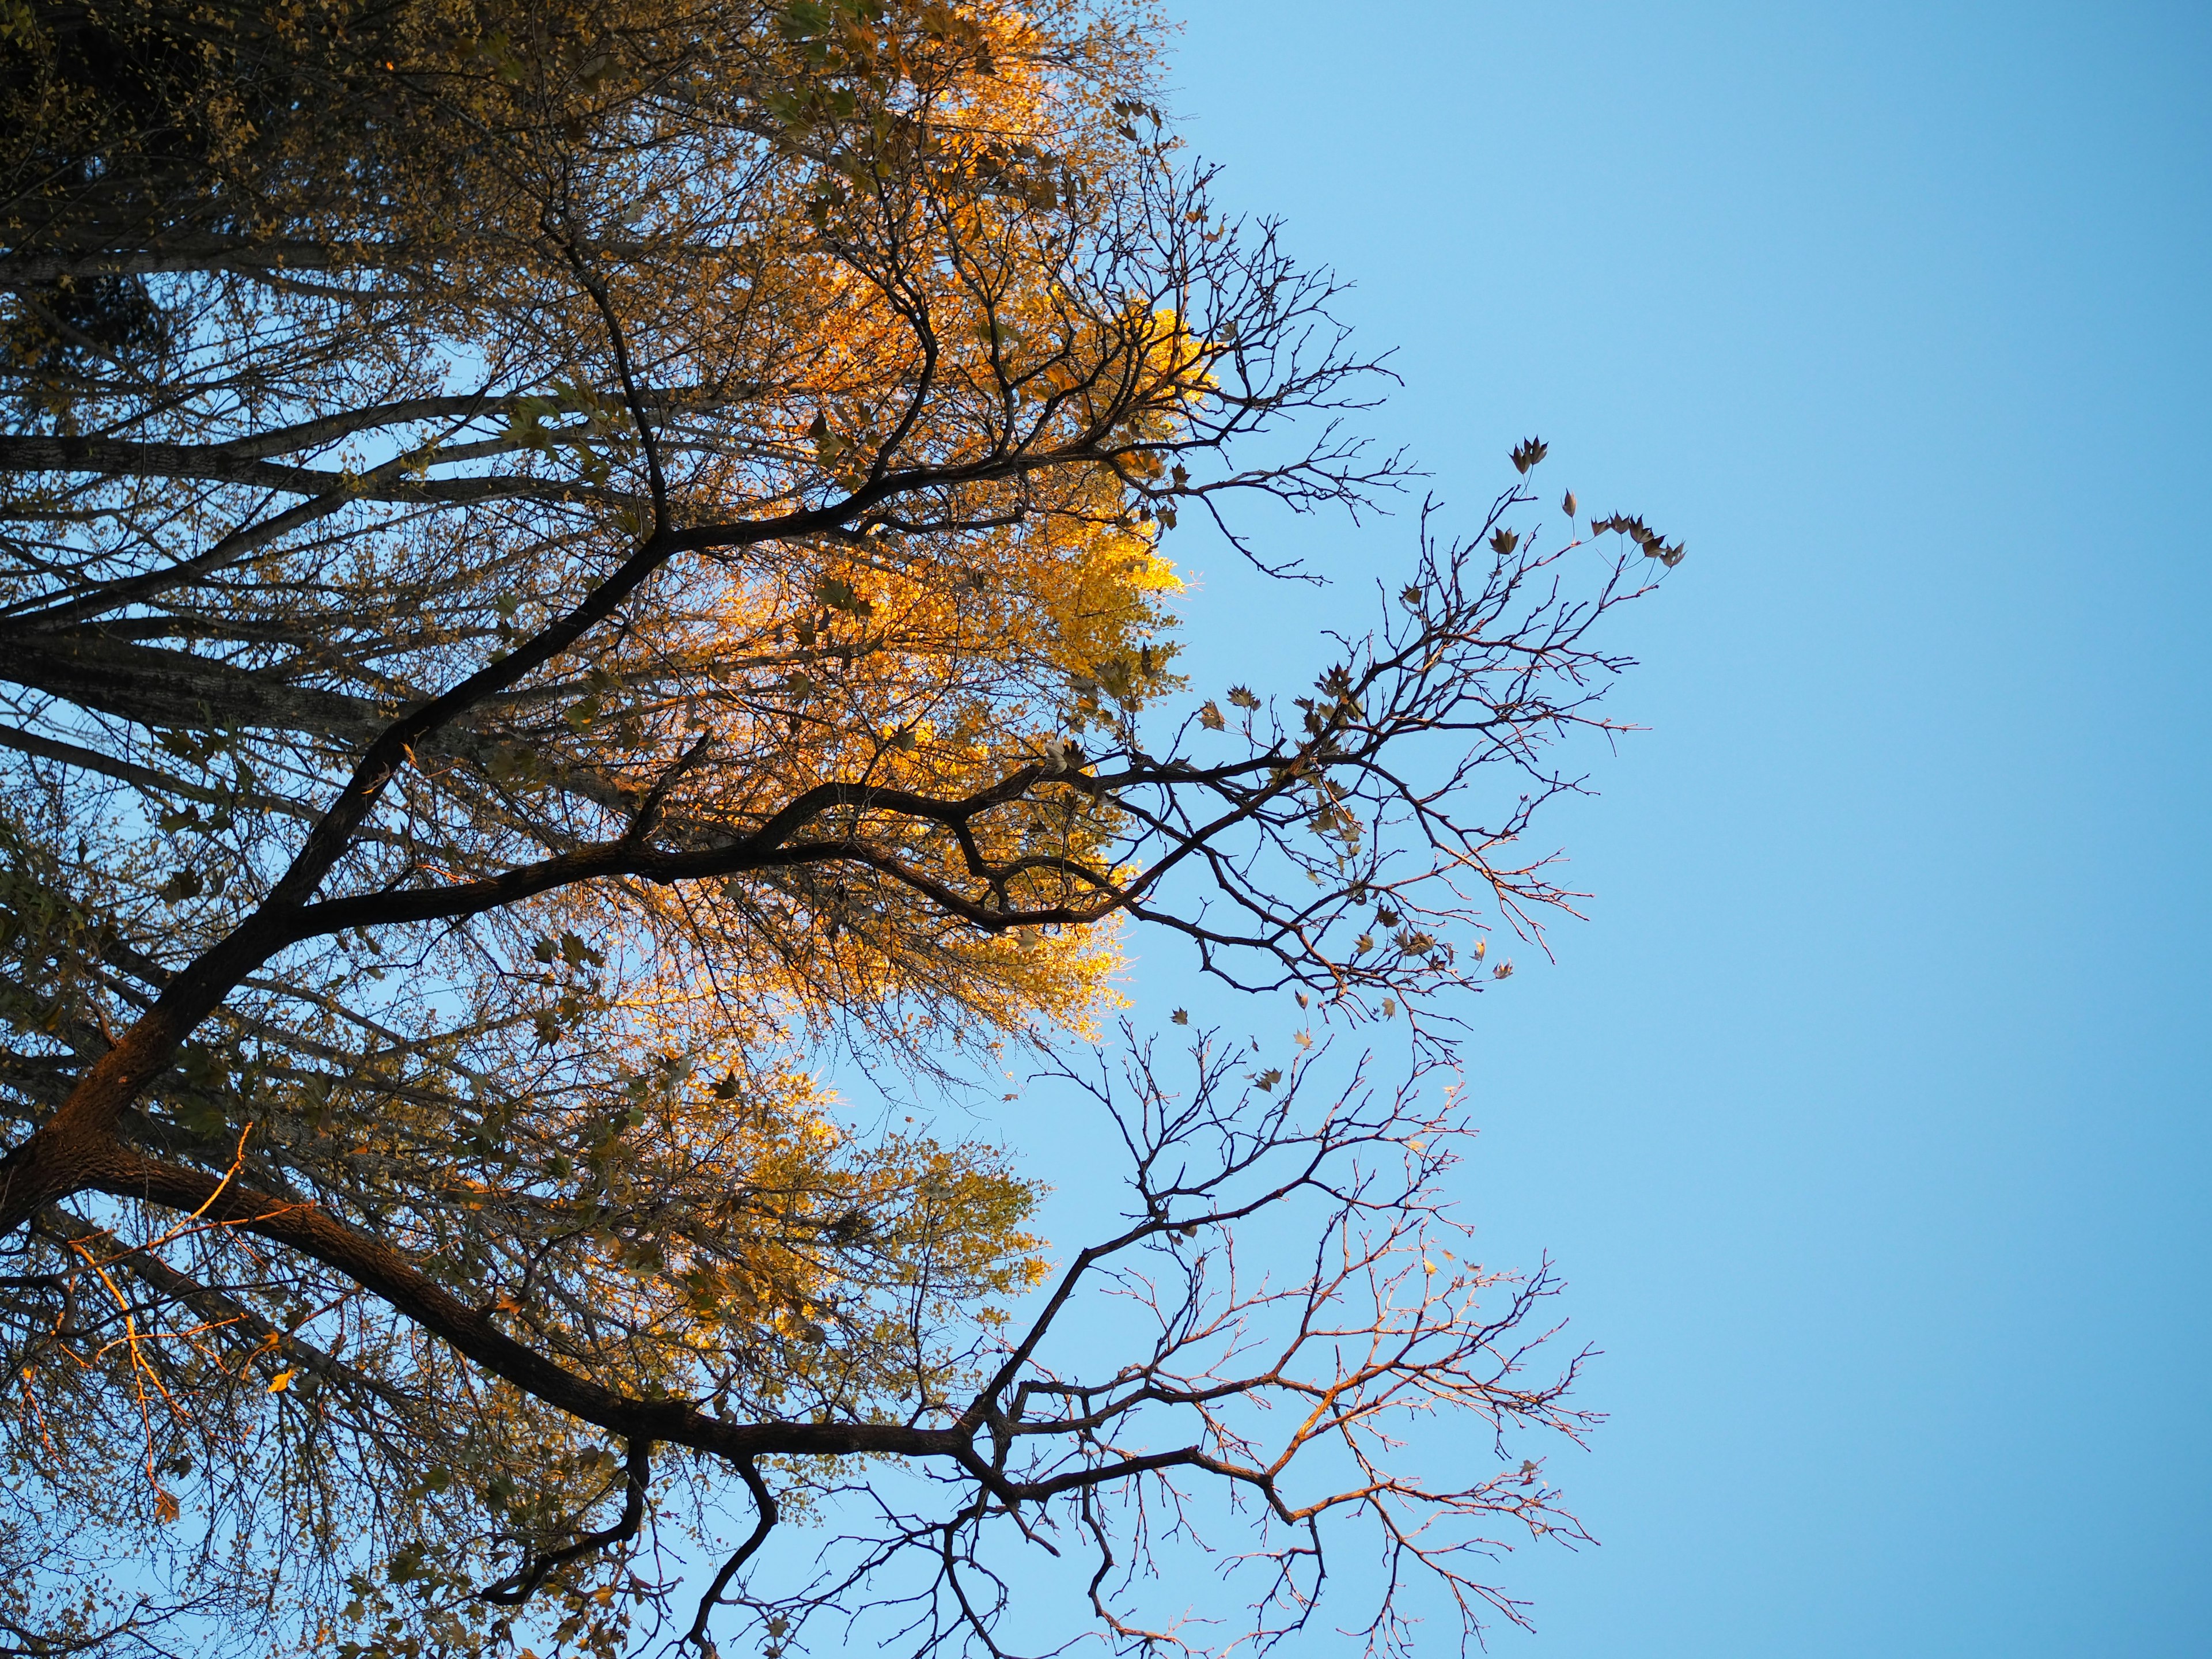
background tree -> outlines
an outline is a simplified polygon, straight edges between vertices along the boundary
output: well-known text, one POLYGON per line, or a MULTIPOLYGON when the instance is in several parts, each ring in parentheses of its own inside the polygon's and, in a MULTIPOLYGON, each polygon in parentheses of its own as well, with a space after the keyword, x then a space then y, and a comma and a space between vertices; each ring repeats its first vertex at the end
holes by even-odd
POLYGON ((1419 1272, 1452 1125, 1407 1092, 1300 1112, 1304 1065, 1244 1072, 1212 1037, 1180 1102, 1140 1060, 1119 1103, 1133 1158, 1130 1228, 1071 1262, 1025 1334, 1004 1310, 1046 1273, 1029 1186, 994 1148, 841 1125, 816 1069, 831 1046, 944 1081, 981 1055, 1092 1036, 1126 919, 1179 932, 1232 984, 1286 992, 1339 1029, 1403 1013, 1437 1064, 1494 908, 1523 927, 1566 897, 1517 846, 1535 806, 1569 782, 1542 759, 1622 664, 1589 630, 1669 548, 1634 520, 1618 558, 1507 525, 1533 498, 1510 490, 1471 542, 1434 540, 1291 712, 1237 687, 1159 730, 1146 712, 1179 690, 1163 530, 1192 510, 1216 520, 1238 491, 1355 509, 1398 475, 1335 426, 1373 377, 1270 228, 1224 219, 1153 108, 1152 20, 1109 5, 625 3, 17 4, 3 12, 0 695, 6 696, 0 1198, 13 1409, 0 1621, 25 1651, 279 1642, 358 1650, 613 1650, 658 1630, 706 1645, 750 1620, 776 1650, 825 1610, 902 1607, 910 1645, 993 1644, 992 1531, 1095 1551, 1095 1615, 1132 1643, 1173 1642, 1114 1577, 1147 1546, 1146 1484, 1226 1481, 1263 1499, 1261 1631, 1304 1619, 1327 1529, 1358 1516, 1478 1611, 1512 1605, 1461 1565, 1491 1517, 1570 1533, 1532 1464, 1446 1492, 1389 1471, 1387 1417, 1440 1404, 1569 1430, 1560 1379, 1517 1380, 1539 1278, 1479 1306, 1480 1271, 1419 1272), (1051 1328, 1146 1252, 1174 1266, 1158 1336, 1103 1381, 1060 1366, 1051 1328), (754 1584, 746 1568, 781 1516, 859 1494, 882 1523, 812 1585, 754 1584), (1301 1291, 1224 1279, 1225 1239, 1255 1209, 1308 1205, 1328 1254, 1301 1291), (714 1543, 725 1565, 682 1604, 653 1551, 671 1527, 714 1543), (899 1510, 868 1471, 888 1456, 942 1477, 942 1511, 899 1510), (1358 1473, 1336 1499, 1296 1496, 1288 1457, 1326 1443, 1358 1473), (1273 1450, 1243 1410, 1278 1395, 1305 1415, 1273 1450))

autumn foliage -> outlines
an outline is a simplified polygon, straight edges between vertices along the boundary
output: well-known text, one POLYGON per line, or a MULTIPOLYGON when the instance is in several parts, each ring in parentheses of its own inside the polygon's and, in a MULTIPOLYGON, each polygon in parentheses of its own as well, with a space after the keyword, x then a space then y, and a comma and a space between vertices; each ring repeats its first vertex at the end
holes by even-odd
MULTIPOLYGON (((1178 1086, 1111 1022, 1126 930, 1178 935, 1229 984, 1292 997, 1322 1037, 1395 1018, 1433 1085, 1497 921, 1529 931, 1566 896, 1522 831, 1571 778, 1546 760, 1622 664, 1590 630, 1681 550, 1623 516, 1540 544, 1520 486, 1464 541, 1431 533, 1288 700, 1179 678, 1175 527, 1200 519, 1268 570, 1237 501, 1358 507, 1400 476, 1339 425, 1377 380, 1271 228, 1225 216, 1158 108, 1158 20, 1119 4, 708 0, 0 2, 0 1317, 9 1368, 0 1618, 19 1651, 615 1652, 657 1639, 835 1645, 826 1618, 880 1610, 910 1650, 994 1646, 1004 1577, 983 1538, 1041 1526, 1102 1561, 1084 1616, 1133 1646, 1233 1641, 1139 1613, 1118 1578, 1160 1522, 1114 1507, 1196 1480, 1250 1490, 1265 1519, 1251 1628, 1279 1634, 1308 1620, 1327 1527, 1361 1518, 1474 1621, 1516 1605, 1467 1566, 1498 1518, 1536 1537, 1577 1534, 1532 1463, 1437 1487, 1391 1468, 1383 1419, 1407 1408, 1572 1433, 1565 1367, 1527 1382, 1521 1326, 1551 1286, 1434 1262, 1455 1118, 1415 1091, 1236 1070, 1216 1034, 1178 1086), (859 1128, 822 1079, 839 1054, 921 1089, 1030 1054, 1096 1093, 1133 1154, 1129 1230, 1074 1256, 1035 1236, 1036 1188, 994 1146, 859 1128), (1055 1320, 1142 1279, 1164 1335, 1089 1382, 1048 1357, 1055 1320), (1300 1291, 1221 1278, 1235 1229, 1264 1208, 1303 1206, 1334 1255, 1300 1291), (755 1576, 771 1532, 811 1518, 848 1548, 787 1585, 755 1576), (1352 1460, 1340 1497, 1293 1498, 1289 1459, 1324 1441, 1352 1460), (1305 1413, 1280 1462, 1237 1408, 1281 1395, 1305 1413), (1109 1038, 1127 1075, 1064 1058, 1109 1038), (713 1562, 688 1589, 661 1547, 713 1562)), ((1387 1648, 1407 1630, 1388 1597, 1363 1636, 1387 1648)))

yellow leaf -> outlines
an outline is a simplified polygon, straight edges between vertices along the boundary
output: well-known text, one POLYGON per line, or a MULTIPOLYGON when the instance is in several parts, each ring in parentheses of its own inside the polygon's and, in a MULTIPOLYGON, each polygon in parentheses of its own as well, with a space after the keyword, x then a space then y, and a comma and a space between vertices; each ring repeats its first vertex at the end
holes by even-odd
POLYGON ((289 1368, 276 1375, 269 1386, 268 1392, 273 1394, 288 1390, 296 1373, 296 1368, 289 1368))

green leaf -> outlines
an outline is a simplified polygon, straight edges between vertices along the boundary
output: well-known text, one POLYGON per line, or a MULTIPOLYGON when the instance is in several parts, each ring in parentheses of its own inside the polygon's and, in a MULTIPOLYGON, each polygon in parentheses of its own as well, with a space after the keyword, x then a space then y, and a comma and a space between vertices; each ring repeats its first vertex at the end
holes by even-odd
POLYGON ((817 0, 794 0, 776 23, 777 32, 787 40, 803 41, 816 39, 829 33, 831 22, 830 8, 817 0))
POLYGON ((864 618, 872 614, 873 607, 872 602, 860 595, 851 584, 839 578, 824 577, 817 586, 817 596, 825 606, 864 618))
POLYGON ((215 1140, 223 1138, 228 1127, 227 1116, 219 1107, 205 1100, 193 1100, 182 1103, 172 1108, 172 1115, 180 1127, 197 1138, 206 1140, 215 1140))

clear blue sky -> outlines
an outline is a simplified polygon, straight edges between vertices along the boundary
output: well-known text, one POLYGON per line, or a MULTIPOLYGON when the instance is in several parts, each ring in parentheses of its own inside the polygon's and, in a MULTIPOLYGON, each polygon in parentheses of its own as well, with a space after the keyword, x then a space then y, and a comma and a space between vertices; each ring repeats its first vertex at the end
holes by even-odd
MULTIPOLYGON (((1484 1146, 1467 1188, 1495 1261, 1560 1259, 1578 1331, 1604 1348, 1589 1399, 1613 1414, 1589 1454, 1555 1466, 1604 1547, 1512 1565, 1542 1628, 1494 1650, 1554 1659, 2212 1654, 2212 1223, 2208 1223, 2208 615, 2212 572, 2212 13, 2179 5, 1333 4, 1194 0, 1176 75, 1186 133, 1227 169, 1226 200, 1287 217, 1292 246, 1359 282, 1348 308, 1370 345, 1396 345, 1407 389, 1376 417, 1470 514, 1498 487, 1514 438, 1551 440, 1544 480, 1688 538, 1690 560, 1621 635, 1643 659, 1617 708, 1651 728, 1599 773, 1603 796, 1552 820, 1596 903, 1540 965, 1480 1003, 1470 1058, 1484 1146)), ((1310 629, 1327 601, 1250 582, 1188 530, 1170 547, 1206 578, 1190 607, 1200 676, 1285 686, 1307 659, 1255 654, 1310 629)), ((1354 581, 1403 563, 1405 526, 1311 528, 1300 545, 1354 581)), ((1194 994, 1172 946, 1147 943, 1137 983, 1152 1017, 1194 994)), ((1053 1129, 1009 1126, 1049 1166, 1053 1129)))

